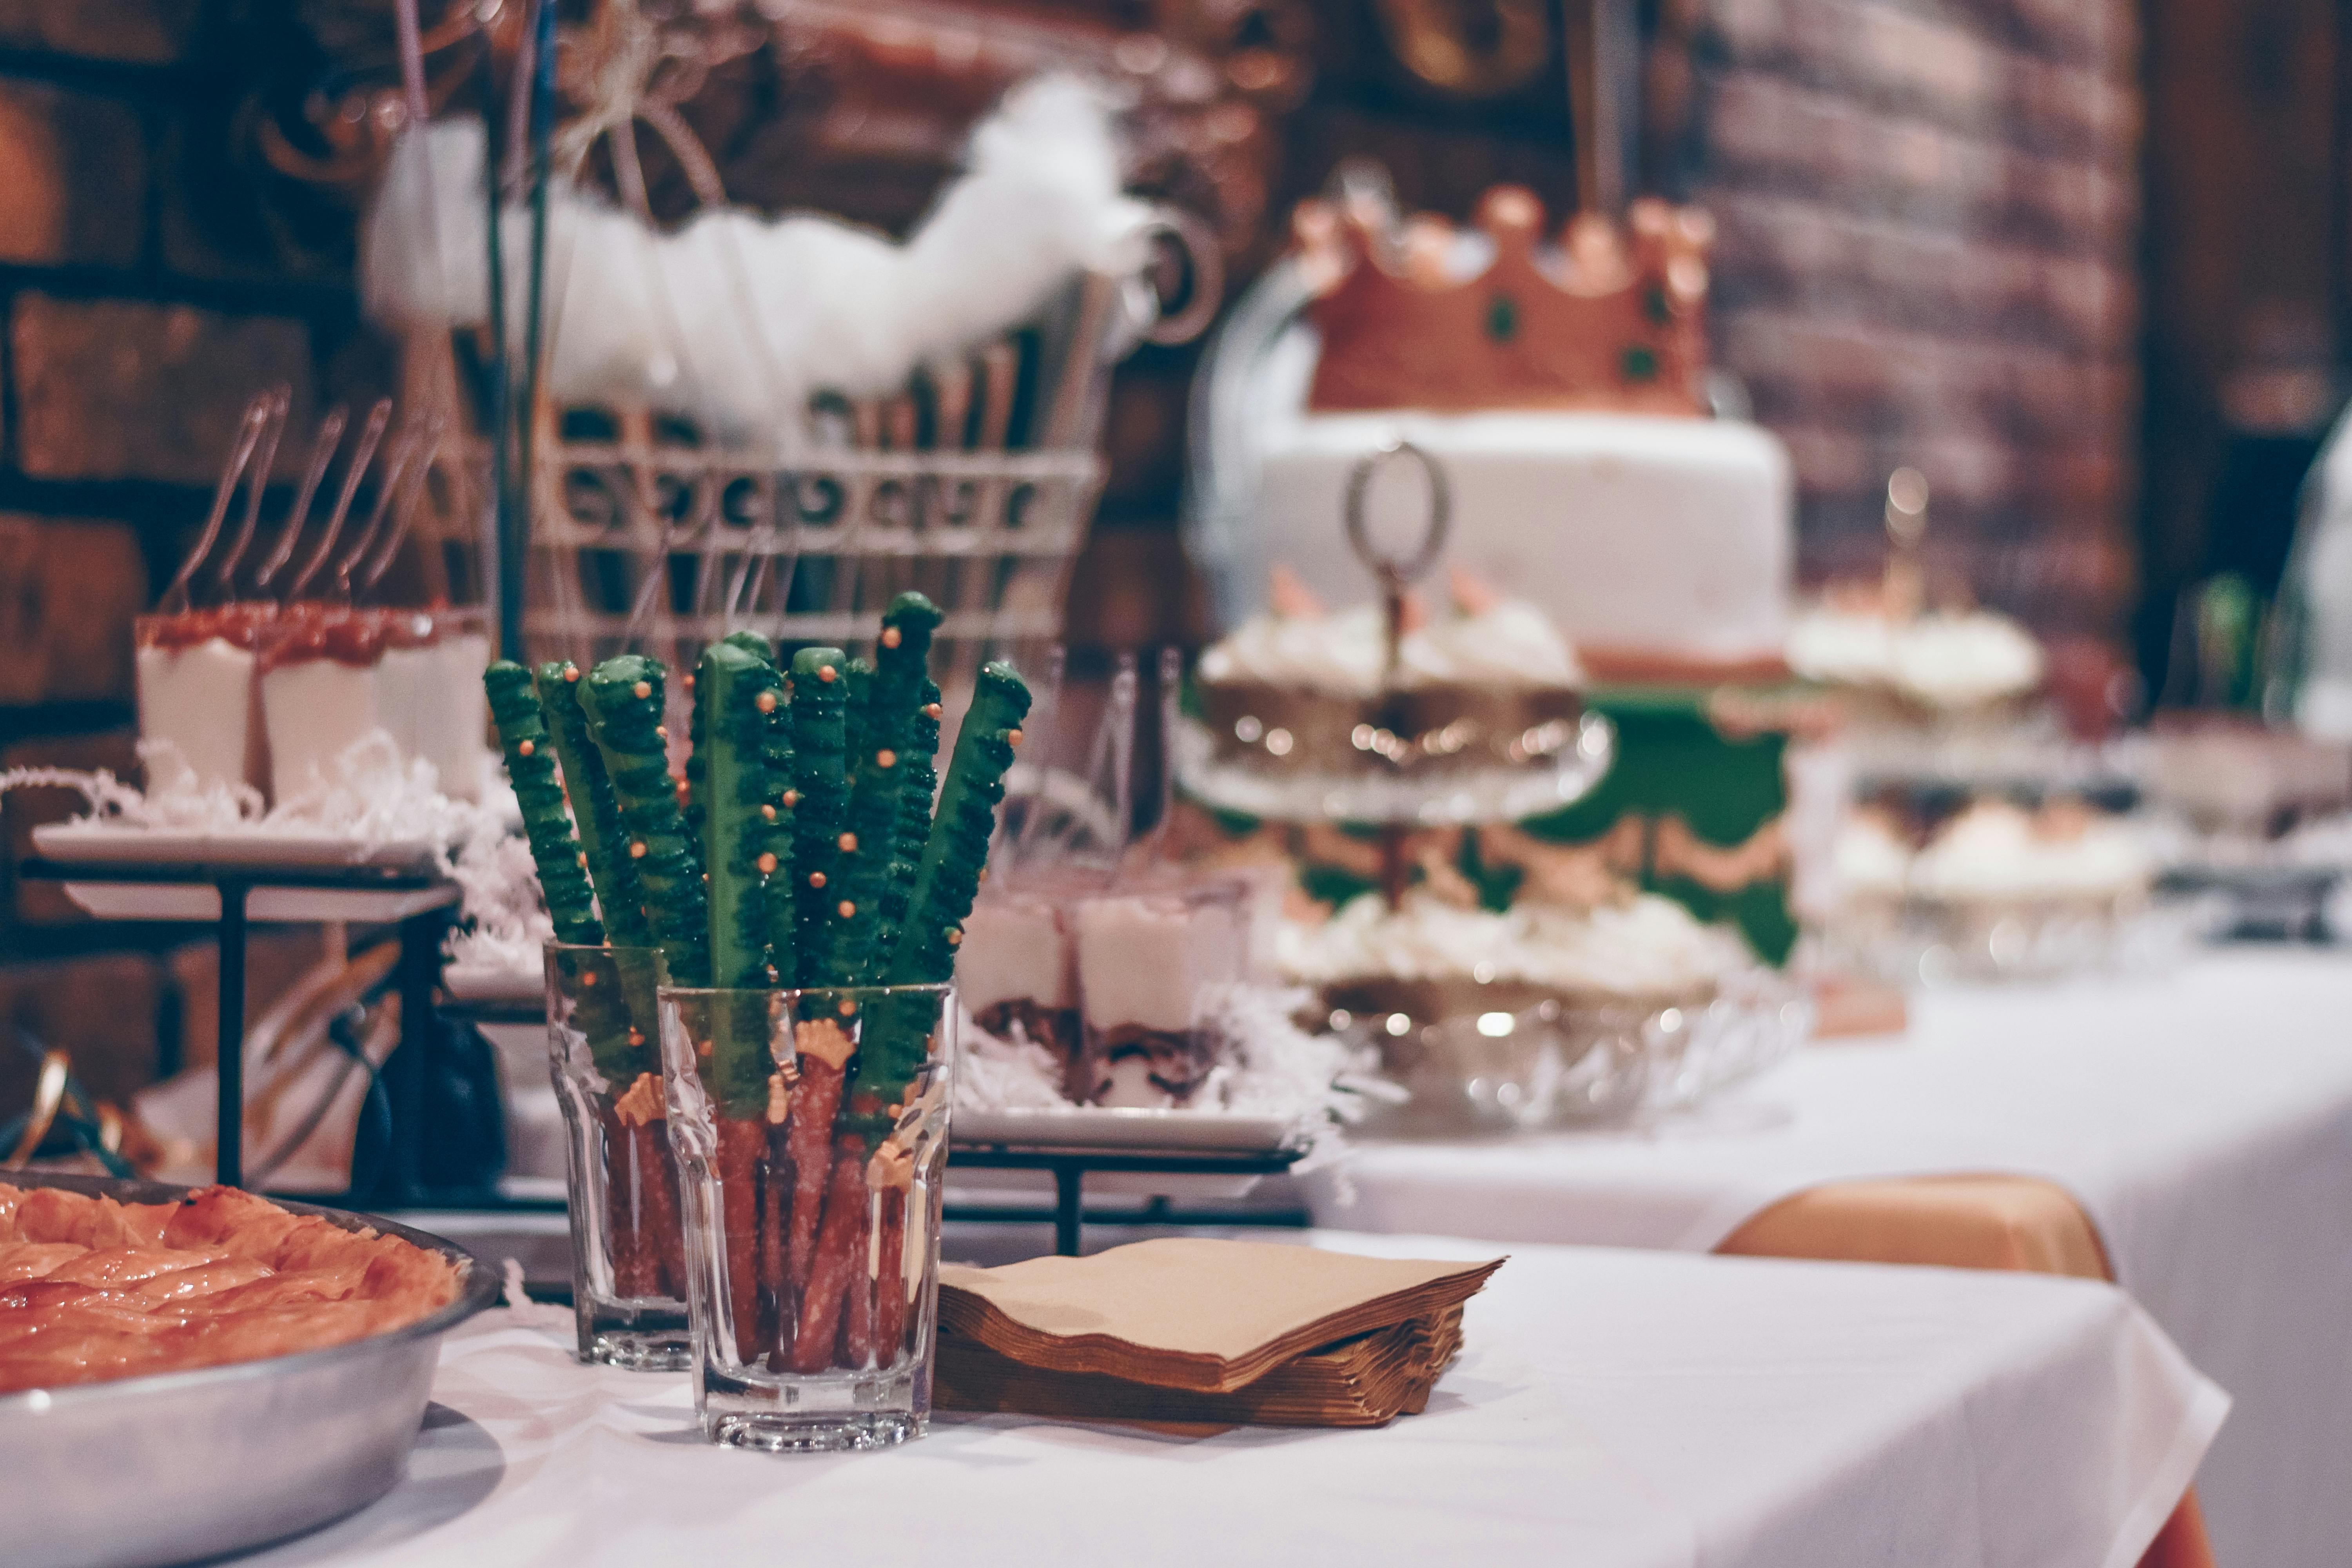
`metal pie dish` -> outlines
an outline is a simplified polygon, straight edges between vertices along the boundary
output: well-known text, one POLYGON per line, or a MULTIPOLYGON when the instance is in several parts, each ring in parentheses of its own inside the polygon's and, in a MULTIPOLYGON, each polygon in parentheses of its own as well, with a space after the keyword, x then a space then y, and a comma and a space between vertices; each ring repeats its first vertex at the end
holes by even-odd
MULTIPOLYGON (((0 1556, 14 1568, 140 1568, 238 1552, 318 1528, 379 1500, 402 1479, 427 1405, 442 1334, 495 1301, 500 1286, 493 1271, 454 1244, 384 1219, 272 1199, 289 1213, 320 1216, 341 1228, 393 1236, 446 1258, 458 1272, 458 1296, 417 1322, 347 1343, 260 1360, 0 1395, 0 1473, 11 1499, 0 1556)), ((155 1184, 10 1171, 0 1181, 21 1188, 53 1187, 127 1203, 178 1202, 195 1189, 155 1184)))

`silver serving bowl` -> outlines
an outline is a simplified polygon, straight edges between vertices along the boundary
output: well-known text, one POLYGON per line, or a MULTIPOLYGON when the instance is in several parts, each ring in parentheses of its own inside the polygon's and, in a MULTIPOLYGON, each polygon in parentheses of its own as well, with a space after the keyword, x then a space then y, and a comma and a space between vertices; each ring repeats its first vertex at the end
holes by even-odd
POLYGON ((1387 1076, 1407 1090, 1404 1102, 1372 1110, 1363 1126, 1372 1135, 1407 1137, 1601 1126, 1688 1110, 1710 1095, 1746 1081, 1784 1060, 1811 1036, 1815 1012, 1810 996, 1787 976, 1759 968, 1722 981, 1714 994, 1684 1001, 1610 1001, 1562 994, 1532 1000, 1538 986, 1502 984, 1485 1006, 1438 1000, 1443 988, 1395 983, 1327 987, 1328 1026, 1351 1043, 1378 1049, 1387 1076), (1410 996, 1424 989, 1438 1005, 1413 1008, 1410 996))
MULTIPOLYGON (((459 1296, 446 1308, 406 1327, 326 1349, 232 1364, 0 1395, 0 1472, 6 1498, 0 1555, 12 1568, 147 1568, 251 1548, 321 1526, 380 1499, 402 1479, 427 1404, 442 1333, 495 1301, 499 1279, 461 1247, 384 1220, 287 1201, 279 1206, 353 1230, 371 1227, 445 1257, 458 1269, 459 1296)), ((158 1184, 23 1172, 0 1173, 0 1182, 22 1187, 55 1187, 134 1203, 175 1202, 192 1189, 158 1184)))

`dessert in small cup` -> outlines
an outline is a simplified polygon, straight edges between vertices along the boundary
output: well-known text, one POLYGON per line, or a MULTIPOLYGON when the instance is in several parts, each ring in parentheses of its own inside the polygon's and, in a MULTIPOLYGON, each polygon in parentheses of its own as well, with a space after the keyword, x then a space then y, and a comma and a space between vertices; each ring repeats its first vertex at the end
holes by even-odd
POLYGON ((151 763, 151 787, 205 791, 220 785, 261 787, 267 781, 267 752, 256 679, 257 647, 278 608, 274 604, 241 604, 142 616, 133 624, 141 738, 157 748, 151 763))
MULTIPOLYGON (((492 665, 484 679, 558 937, 657 949, 664 1117, 678 1177, 698 1412, 712 1442, 779 1450, 860 1449, 919 1436, 929 1418, 940 1166, 944 1163, 955 1005, 950 985, 1030 696, 1008 667, 983 666, 933 810, 940 702, 924 668, 939 610, 909 593, 886 611, 873 666, 832 648, 802 648, 782 673, 763 638, 739 632, 707 648, 691 678, 693 747, 683 781, 667 773, 667 671, 656 660, 625 654, 594 667, 492 665)), ((583 1154, 574 1182, 601 1179, 583 1154)), ((651 1094, 642 1072, 626 1093, 651 1094)))
POLYGON ((1209 1019, 1221 993, 1244 980, 1246 956, 1245 887, 1238 880, 1218 879, 1182 887, 1103 890, 1071 906, 1084 1044, 1072 1074, 1073 1100, 1085 1103, 1149 1108, 1184 1105, 1192 1100, 1218 1063, 1221 1043, 1209 1019))
POLYGON ((280 802, 335 784, 338 766, 353 746, 376 731, 389 737, 402 760, 421 759, 433 764, 440 790, 452 798, 473 799, 481 792, 479 742, 485 724, 479 678, 489 651, 478 610, 380 610, 305 603, 289 607, 267 624, 259 637, 257 681, 267 732, 271 795, 280 802))
POLYGON ((1099 1087, 1084 1051, 1071 939, 1065 928, 1061 902, 1048 892, 1025 889, 986 895, 977 900, 966 922, 958 959, 959 991, 976 1025, 993 1037, 1034 1042, 1065 1068, 1063 1093, 1074 1102, 1086 1103, 1099 1087))

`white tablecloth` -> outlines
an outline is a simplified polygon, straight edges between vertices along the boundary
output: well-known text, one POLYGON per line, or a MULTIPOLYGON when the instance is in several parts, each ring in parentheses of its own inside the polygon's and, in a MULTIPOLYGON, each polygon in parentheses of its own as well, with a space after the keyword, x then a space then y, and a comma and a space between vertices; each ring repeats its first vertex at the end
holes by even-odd
POLYGON ((1706 1250, 1771 1203, 1808 1187, 1845 1180, 1984 1173, 2046 1177, 2074 1194, 2095 1224, 2117 1277, 2197 1365, 2233 1395, 2233 1415, 2198 1481, 2222 1568, 2299 1568, 2352 1561, 2352 957, 2323 952, 2232 950, 2200 956, 2174 974, 2149 979, 1933 994, 1914 1000, 1912 1029, 1901 1042, 1821 1044, 1729 1103, 1639 1134, 1573 1135, 1511 1142, 1371 1146, 1316 1196, 1318 1220, 1355 1229, 1706 1250))
MULTIPOLYGON (((1001 1417, 940 1416, 929 1438, 887 1454, 792 1458, 708 1448, 693 1429, 687 1380, 576 1366, 564 1335, 501 1310, 451 1338, 411 1479, 381 1504, 326 1531, 258 1555, 251 1563, 591 1565, 660 1568, 783 1563, 1193 1568, 1200 1563, 1574 1563, 1580 1568, 1812 1568, 1900 1563, 1909 1568, 2130 1568, 2176 1501, 2227 1405, 2125 1297, 2105 1285, 2036 1278, 1541 1247, 1521 1247, 1468 1313, 1467 1347, 1423 1414, 1371 1432, 1254 1429, 1192 1437, 1001 1417)), ((1323 1244, 1412 1256, 1491 1256, 1454 1240, 1321 1236, 1323 1244)))

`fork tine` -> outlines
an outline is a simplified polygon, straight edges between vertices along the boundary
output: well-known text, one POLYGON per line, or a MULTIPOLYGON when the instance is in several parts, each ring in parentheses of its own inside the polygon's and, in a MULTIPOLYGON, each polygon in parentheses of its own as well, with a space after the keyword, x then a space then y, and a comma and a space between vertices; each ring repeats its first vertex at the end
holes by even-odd
POLYGON ((273 394, 266 390, 248 403, 240 422, 238 435, 220 477, 205 528, 160 601, 159 607, 165 614, 182 613, 189 607, 188 585, 196 570, 215 544, 238 482, 245 472, 268 416, 273 394))
MULTIPOLYGON (((357 593, 363 595, 373 589, 396 556, 410 530, 438 451, 446 422, 438 412, 427 412, 418 422, 419 431, 405 479, 393 499, 390 528, 357 585, 357 593)), ((393 489, 393 481, 387 480, 388 492, 393 489)))
POLYGON ((410 464, 420 443, 425 415, 414 411, 404 418, 392 443, 367 521, 352 549, 336 564, 332 595, 337 603, 348 605, 352 602, 353 572, 368 555, 403 485, 410 464))
POLYGON ((249 469, 247 504, 240 525, 212 574, 215 591, 226 599, 235 599, 235 573, 256 531, 263 502, 288 421, 291 387, 281 382, 271 394, 259 442, 249 469))
POLYGON ((299 601, 332 553, 360 486, 392 416, 392 400, 381 398, 372 408, 353 450, 336 502, 322 537, 289 587, 287 599, 299 601))
POLYGON ((257 573, 254 584, 257 595, 266 592, 272 580, 292 556, 327 470, 339 446, 349 419, 349 408, 338 403, 321 418, 295 500, 285 521, 280 538, 257 573))

